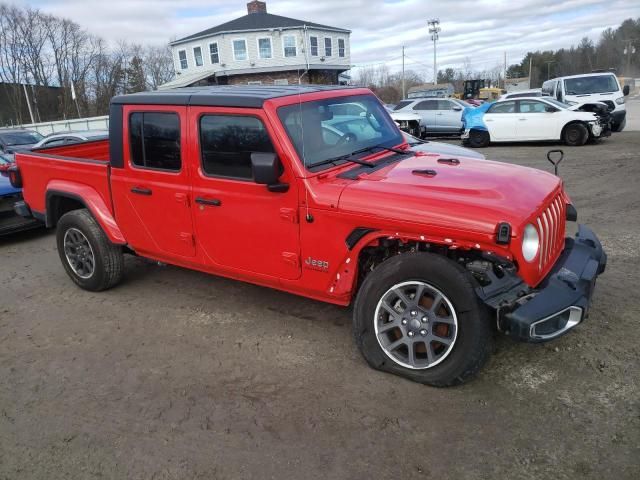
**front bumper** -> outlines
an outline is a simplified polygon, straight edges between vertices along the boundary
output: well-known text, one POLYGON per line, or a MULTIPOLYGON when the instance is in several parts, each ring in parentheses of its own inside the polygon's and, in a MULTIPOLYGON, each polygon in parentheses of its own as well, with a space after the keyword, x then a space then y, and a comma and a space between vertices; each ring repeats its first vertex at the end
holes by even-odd
POLYGON ((626 125, 626 110, 619 110, 611 112, 611 126, 613 131, 618 132, 622 131, 626 125))
MULTIPOLYGON (((580 323, 587 317, 597 276, 605 271, 607 257, 596 235, 587 227, 580 225, 575 238, 567 238, 563 252, 550 273, 536 289, 523 295, 511 304, 503 305, 497 309, 499 328, 515 339, 528 342, 544 342, 559 337, 580 323)), ((522 293, 521 284, 515 287, 522 293)))

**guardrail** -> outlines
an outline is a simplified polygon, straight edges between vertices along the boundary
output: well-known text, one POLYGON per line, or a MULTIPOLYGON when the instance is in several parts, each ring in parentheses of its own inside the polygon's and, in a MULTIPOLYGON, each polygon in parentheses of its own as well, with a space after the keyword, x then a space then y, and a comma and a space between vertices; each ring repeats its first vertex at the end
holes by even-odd
POLYGON ((109 124, 109 115, 104 116, 75 119, 37 123, 33 124, 15 125, 8 128, 16 128, 32 130, 36 131, 44 136, 56 133, 71 131, 104 130, 108 130, 109 124))

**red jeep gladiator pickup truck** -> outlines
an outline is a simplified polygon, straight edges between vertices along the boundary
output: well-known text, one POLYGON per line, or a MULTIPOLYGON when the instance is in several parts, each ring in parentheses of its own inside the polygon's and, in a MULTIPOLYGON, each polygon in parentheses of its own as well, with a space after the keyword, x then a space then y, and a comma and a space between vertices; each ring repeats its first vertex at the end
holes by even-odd
POLYGON ((124 253, 262 285, 340 305, 353 304, 353 332, 357 345, 370 366, 437 387, 461 383, 479 370, 489 354, 494 327, 520 341, 543 342, 560 336, 586 318, 596 277, 605 270, 606 256, 593 231, 581 225, 575 238, 565 238, 565 221, 575 221, 577 215, 558 177, 543 171, 495 162, 411 151, 380 101, 367 89, 317 86, 259 87, 222 86, 193 88, 118 96, 110 104, 110 139, 19 154, 11 175, 13 183, 24 188, 24 201, 15 207, 20 214, 43 220, 49 228, 57 226, 57 249, 66 272, 79 287, 95 291, 111 288, 122 279, 124 253))

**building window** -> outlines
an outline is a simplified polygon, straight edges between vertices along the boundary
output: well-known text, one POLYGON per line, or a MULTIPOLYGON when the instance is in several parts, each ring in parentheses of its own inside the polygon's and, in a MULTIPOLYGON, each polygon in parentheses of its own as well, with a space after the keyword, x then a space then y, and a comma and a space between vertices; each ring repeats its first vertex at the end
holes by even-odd
POLYGON ((311 56, 318 56, 318 37, 312 36, 310 38, 310 52, 311 56))
POLYGON ((180 67, 183 71, 184 70, 188 68, 188 62, 187 57, 186 50, 182 50, 178 52, 179 55, 180 67))
POLYGON ((203 66, 203 63, 202 50, 200 46, 196 47, 194 47, 193 51, 194 53, 195 65, 199 67, 199 66, 203 66))
POLYGON ((247 85, 262 85, 262 81, 258 80, 259 81, 249 81, 248 80, 247 85))
POLYGON ((261 120, 255 117, 232 115, 203 115, 200 121, 200 137, 202 170, 207 175, 245 180, 252 180, 251 154, 255 152, 266 153, 274 153, 274 148, 264 125, 261 120))
POLYGON ((218 44, 216 43, 212 43, 209 45, 210 53, 211 64, 216 64, 220 61, 219 57, 218 44))
POLYGON ((339 57, 345 57, 345 40, 343 39, 338 39, 338 51, 339 57))
POLYGON ((247 52, 246 41, 243 39, 239 40, 233 40, 233 45, 234 59, 238 61, 247 60, 247 52))
POLYGON ((259 38, 258 43, 259 57, 262 59, 268 59, 272 58, 272 46, 270 38, 259 38))
POLYGON ((144 168, 162 170, 177 171, 181 170, 180 135, 180 122, 179 117, 176 113, 162 112, 138 112, 130 114, 129 125, 129 137, 131 161, 134 165, 144 168))
POLYGON ((332 39, 327 37, 328 38, 324 38, 325 52, 325 56, 327 57, 331 57, 332 55, 332 39))
POLYGON ((284 78, 286 79, 275 79, 273 83, 275 84, 273 85, 288 85, 289 83, 288 79, 284 78))
POLYGON ((284 54, 285 57, 294 57, 297 55, 296 38, 295 36, 283 36, 284 54))

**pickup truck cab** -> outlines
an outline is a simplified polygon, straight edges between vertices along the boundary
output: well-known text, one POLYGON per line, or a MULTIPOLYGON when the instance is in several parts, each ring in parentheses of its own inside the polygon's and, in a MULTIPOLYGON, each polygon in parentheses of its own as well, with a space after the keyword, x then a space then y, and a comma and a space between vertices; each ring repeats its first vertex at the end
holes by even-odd
POLYGON ((435 386, 455 385, 471 377, 488 358, 494 327, 520 341, 541 342, 560 336, 586 318, 596 276, 604 270, 606 257, 594 233, 582 226, 575 238, 565 238, 565 220, 575 220, 576 213, 558 177, 542 171, 483 160, 412 151, 382 104, 368 89, 318 86, 257 87, 219 86, 126 95, 111 100, 109 139, 17 154, 17 167, 10 172, 13 183, 24 187, 24 202, 15 207, 23 215, 34 215, 57 229, 57 246, 62 264, 71 279, 82 288, 96 291, 115 286, 123 276, 125 253, 262 285, 340 305, 353 304, 354 337, 367 362, 375 368, 435 386), (362 115, 341 115, 344 103, 362 107, 362 115), (338 122, 342 136, 334 135, 338 122))

